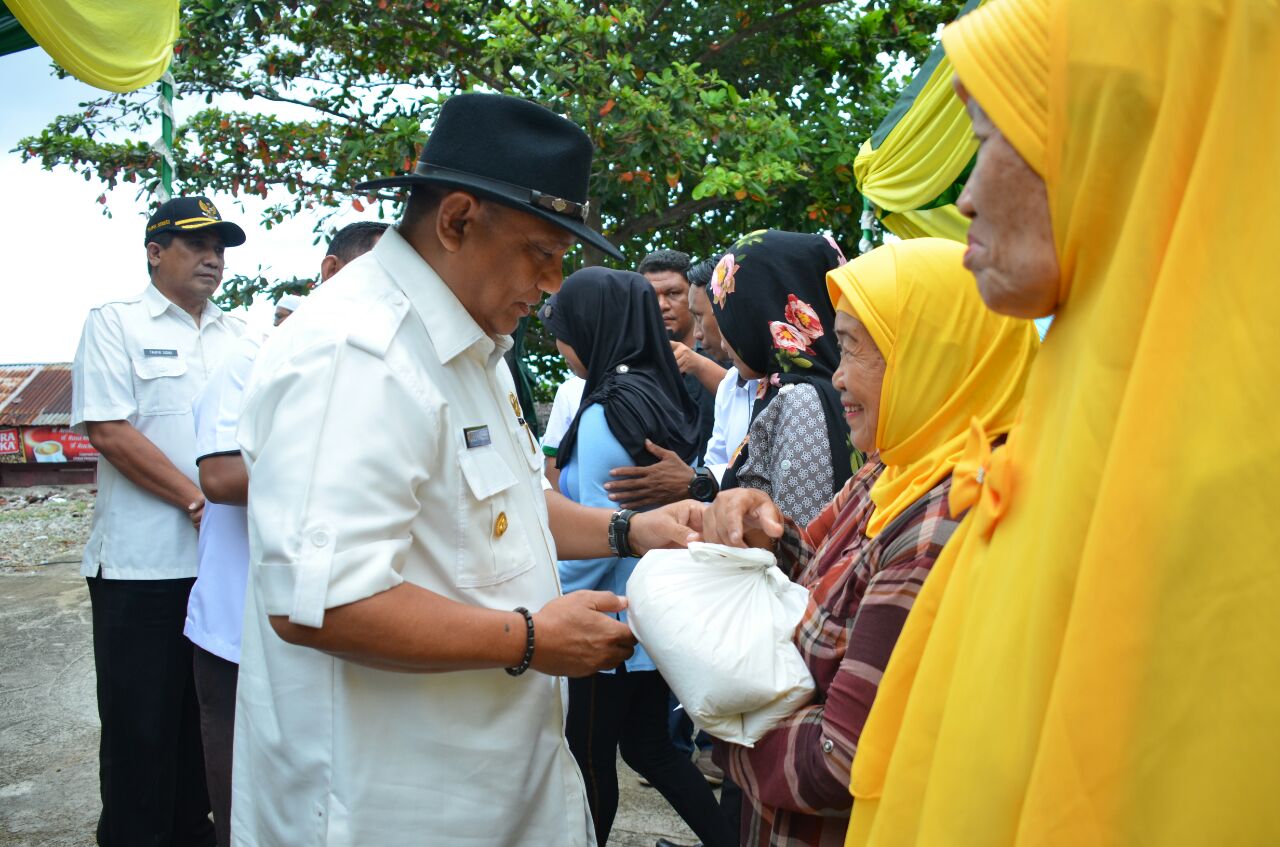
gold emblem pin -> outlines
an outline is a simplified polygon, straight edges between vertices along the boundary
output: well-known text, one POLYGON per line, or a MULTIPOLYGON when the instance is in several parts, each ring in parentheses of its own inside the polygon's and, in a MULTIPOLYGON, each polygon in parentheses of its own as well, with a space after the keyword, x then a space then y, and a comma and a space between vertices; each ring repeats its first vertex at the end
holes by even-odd
POLYGON ((500 512, 494 524, 494 535, 496 538, 500 538, 504 535, 508 528, 508 520, 505 512, 500 512))

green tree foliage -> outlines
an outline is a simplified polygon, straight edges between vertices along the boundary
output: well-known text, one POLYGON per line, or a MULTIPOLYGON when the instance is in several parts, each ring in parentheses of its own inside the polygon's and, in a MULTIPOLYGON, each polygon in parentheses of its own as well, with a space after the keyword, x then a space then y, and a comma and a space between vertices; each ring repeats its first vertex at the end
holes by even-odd
MULTIPOLYGON (((333 0, 184 0, 173 74, 185 103, 203 97, 207 108, 178 116, 176 185, 183 191, 221 195, 285 197, 264 211, 264 228, 304 212, 315 215, 322 233, 327 215, 347 206, 384 213, 392 194, 352 196, 349 187, 364 179, 410 170, 438 107, 449 95, 466 90, 503 91, 546 104, 585 127, 596 147, 592 191, 597 223, 634 262, 659 245, 707 257, 745 232, 764 227, 833 231, 844 244, 856 244, 861 201, 853 184, 852 161, 899 91, 901 68, 919 62, 935 42, 937 29, 956 15, 963 0, 735 0, 651 0, 613 5, 556 0, 333 0), (270 114, 214 107, 213 97, 228 94, 298 106, 270 114)), ((155 90, 96 100, 21 142, 22 155, 48 167, 67 166, 112 188, 124 180, 151 192, 159 179, 159 159, 146 141, 156 135, 155 90)), ((264 289, 276 297, 309 282, 258 277, 230 279, 222 295, 227 306, 243 305, 264 289)), ((551 366, 554 350, 536 326, 528 339, 543 369, 551 366)), ((570 263, 594 263, 600 257, 578 253, 570 263)))

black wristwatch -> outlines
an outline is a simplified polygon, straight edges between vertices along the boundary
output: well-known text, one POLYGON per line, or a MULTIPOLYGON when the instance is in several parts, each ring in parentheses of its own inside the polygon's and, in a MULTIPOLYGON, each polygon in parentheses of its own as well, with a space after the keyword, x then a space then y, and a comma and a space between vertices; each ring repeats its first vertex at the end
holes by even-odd
POLYGON ((719 486, 714 476, 708 468, 704 467, 694 468, 694 475, 689 484, 688 491, 690 497, 701 502, 708 503, 714 499, 719 490, 719 486))

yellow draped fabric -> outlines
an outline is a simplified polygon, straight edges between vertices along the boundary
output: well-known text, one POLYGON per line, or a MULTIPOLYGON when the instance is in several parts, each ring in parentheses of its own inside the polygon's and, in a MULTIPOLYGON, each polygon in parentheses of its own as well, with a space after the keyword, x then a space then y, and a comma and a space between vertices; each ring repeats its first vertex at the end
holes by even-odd
POLYGON ((969 220, 961 214, 953 202, 952 203, 934 208, 890 213, 885 213, 879 219, 890 231, 901 238, 940 237, 962 243, 966 243, 969 224, 969 220))
POLYGON ((171 63, 173 46, 178 34, 179 9, 178 0, 131 0, 127 2, 103 2, 99 0, 6 0, 6 5, 30 36, 64 69, 82 81, 107 91, 124 92, 135 90, 158 80, 171 63))
POLYGON ((904 238, 935 236, 965 242, 969 223, 951 202, 928 208, 958 180, 976 151, 977 143, 962 105, 952 89, 952 65, 945 57, 931 67, 926 66, 920 71, 929 75, 910 106, 878 145, 871 139, 863 143, 854 163, 854 174, 859 191, 880 209, 882 223, 892 232, 904 238))
POLYGON ((986 309, 962 262, 964 246, 939 238, 922 238, 881 246, 827 274, 831 300, 866 326, 886 362, 876 433, 876 447, 886 468, 869 494, 875 506, 865 533, 872 538, 901 513, 950 475, 964 450, 971 422, 976 417, 991 438, 1010 431, 1040 340, 1032 322, 998 315, 986 309))
MULTIPOLYGON (((952 55, 962 82, 993 75, 980 63, 1029 68, 1028 49, 1045 58, 1044 173, 1063 278, 1062 301, 1029 380, 1023 411, 1004 448, 985 458, 975 451, 980 496, 930 574, 885 673, 853 766, 851 845, 1256 845, 1280 843, 1280 568, 1275 567, 1280 544, 1280 331, 1280 296, 1274 254, 1280 219, 1273 188, 1280 183, 1280 115, 1273 86, 1280 77, 1280 5, 1274 0, 995 0, 944 32, 944 44, 983 45, 952 55), (1020 5, 1042 18, 1040 28, 1002 26, 996 9, 1020 5)), ((1036 81, 1008 77, 977 97, 999 127, 1012 126, 1036 81)))

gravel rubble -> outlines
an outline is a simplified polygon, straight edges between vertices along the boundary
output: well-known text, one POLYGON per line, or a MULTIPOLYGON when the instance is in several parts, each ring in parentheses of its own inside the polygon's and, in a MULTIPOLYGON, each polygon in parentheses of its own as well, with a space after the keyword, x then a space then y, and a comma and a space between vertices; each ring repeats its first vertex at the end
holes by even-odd
POLYGON ((0 573, 9 574, 32 573, 50 565, 79 561, 88 538, 97 487, 89 484, 69 486, 42 486, 23 488, 0 488, 0 573))

